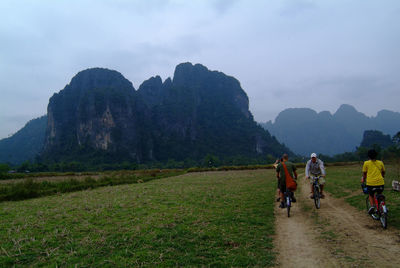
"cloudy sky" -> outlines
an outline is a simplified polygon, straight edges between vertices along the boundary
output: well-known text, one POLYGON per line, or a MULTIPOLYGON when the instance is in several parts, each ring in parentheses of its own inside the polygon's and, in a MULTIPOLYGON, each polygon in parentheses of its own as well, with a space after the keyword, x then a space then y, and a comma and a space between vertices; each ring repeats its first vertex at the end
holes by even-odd
POLYGON ((342 103, 352 104, 358 110, 370 116, 375 116, 378 110, 387 109, 400 112, 400 0, 318 0, 270 0, 266 1, 248 0, 90 0, 29 0, 0 0, 0 138, 6 137, 20 129, 28 120, 46 114, 48 100, 52 95, 65 87, 77 72, 92 67, 103 67, 119 71, 138 88, 143 81, 158 74, 164 79, 173 75, 175 66, 182 62, 200 63, 212 70, 217 70, 237 78, 250 98, 250 109, 257 121, 264 122, 273 119, 285 108, 308 107, 318 111, 327 110, 334 113, 342 103))

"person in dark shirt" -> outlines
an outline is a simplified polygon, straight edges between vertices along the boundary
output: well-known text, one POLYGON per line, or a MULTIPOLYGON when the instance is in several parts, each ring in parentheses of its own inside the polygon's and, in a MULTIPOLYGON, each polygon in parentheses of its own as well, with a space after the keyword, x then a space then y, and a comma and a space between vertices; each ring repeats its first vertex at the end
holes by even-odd
MULTIPOLYGON (((288 161, 288 154, 284 154, 282 157, 282 162, 278 164, 277 168, 276 169, 276 175, 278 179, 278 183, 280 192, 280 196, 281 200, 280 208, 284 208, 285 207, 284 200, 284 193, 286 190, 286 180, 285 171, 283 166, 282 163, 285 163, 287 169, 291 177, 297 180, 297 176, 296 167, 292 162, 288 161)), ((292 198, 292 202, 297 202, 293 194, 292 198)))

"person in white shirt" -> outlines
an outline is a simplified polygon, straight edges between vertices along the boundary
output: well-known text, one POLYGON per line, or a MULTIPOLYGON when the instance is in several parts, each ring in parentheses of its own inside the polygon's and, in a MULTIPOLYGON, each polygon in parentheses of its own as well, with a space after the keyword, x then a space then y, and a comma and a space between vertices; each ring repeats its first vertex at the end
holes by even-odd
POLYGON ((323 190, 325 182, 325 178, 326 174, 324 165, 323 161, 317 158, 317 154, 316 153, 312 153, 311 155, 311 159, 307 162, 305 171, 305 175, 307 179, 310 179, 311 189, 311 193, 310 198, 313 198, 313 191, 314 191, 313 187, 313 183, 311 179, 311 177, 315 177, 322 176, 319 181, 320 185, 321 193, 321 198, 324 198, 323 190))

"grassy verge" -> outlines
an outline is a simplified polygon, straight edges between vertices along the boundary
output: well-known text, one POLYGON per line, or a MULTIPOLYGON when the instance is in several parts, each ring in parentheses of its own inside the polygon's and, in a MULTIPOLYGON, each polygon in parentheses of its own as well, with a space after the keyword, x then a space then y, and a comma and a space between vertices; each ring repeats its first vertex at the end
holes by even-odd
POLYGON ((97 175, 100 173, 98 172, 36 172, 34 173, 10 173, 12 174, 4 173, 0 173, 0 180, 5 180, 22 179, 29 178, 46 177, 67 176, 80 176, 84 175, 91 176, 97 175))
MULTIPOLYGON (((362 168, 362 164, 352 166, 330 167, 327 170, 327 185, 326 190, 338 198, 343 198, 350 204, 361 210, 365 210, 365 200, 366 196, 362 193, 360 184, 362 168)), ((385 165, 386 170, 384 195, 386 196, 387 205, 389 209, 389 213, 388 224, 400 229, 400 192, 396 192, 392 190, 392 180, 398 180, 396 167, 392 164, 385 165)))
POLYGON ((0 185, 0 201, 20 200, 62 193, 78 191, 106 186, 144 182, 159 178, 162 178, 179 175, 185 172, 181 170, 147 170, 149 171, 133 172, 115 172, 105 175, 98 179, 95 179, 89 176, 82 179, 76 179, 73 177, 68 180, 58 181, 50 181, 46 180, 42 181, 35 181, 31 178, 29 178, 19 182, 4 184, 0 185))
POLYGON ((273 202, 276 185, 272 170, 256 170, 250 171, 192 173, 160 180, 155 180, 142 184, 132 184, 101 188, 16 202, 0 202, 0 238, 1 242, 0 266, 80 266, 249 266, 274 266, 272 237, 274 230, 273 202))

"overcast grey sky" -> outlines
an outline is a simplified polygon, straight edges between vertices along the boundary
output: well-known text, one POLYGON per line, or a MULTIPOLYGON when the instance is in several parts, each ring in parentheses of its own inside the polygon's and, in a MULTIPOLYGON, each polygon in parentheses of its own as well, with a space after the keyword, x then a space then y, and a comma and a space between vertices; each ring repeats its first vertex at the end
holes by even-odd
POLYGON ((158 74, 164 79, 172 76, 176 65, 182 62, 200 63, 212 70, 217 70, 237 78, 250 98, 250 109, 257 121, 273 120, 285 108, 308 107, 318 111, 327 110, 334 113, 342 103, 350 104, 369 116, 374 116, 381 108, 400 112, 400 0, 318 0, 270 0, 266 1, 246 0, 231 1, 227 0, 143 0, 139 1, 117 0, 40 0, 0 0, 0 138, 4 138, 20 129, 29 120, 45 114, 49 98, 68 84, 73 76, 81 70, 93 67, 103 67, 119 71, 138 88, 143 81, 158 74))

